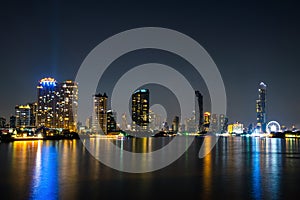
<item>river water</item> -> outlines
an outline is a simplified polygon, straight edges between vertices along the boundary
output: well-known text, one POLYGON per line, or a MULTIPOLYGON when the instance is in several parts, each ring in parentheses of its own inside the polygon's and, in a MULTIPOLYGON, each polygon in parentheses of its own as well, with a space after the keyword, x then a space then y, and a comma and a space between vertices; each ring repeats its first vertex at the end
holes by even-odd
MULTIPOLYGON (((0 191, 2 199, 101 199, 105 198, 132 199, 182 198, 187 199, 273 199, 300 198, 300 140, 296 139, 264 138, 256 137, 220 137, 211 152, 201 159, 197 157, 204 138, 196 138, 188 150, 180 158, 170 165, 157 171, 146 173, 126 173, 112 169, 96 160, 86 149, 81 140, 25 141, 17 141, 9 143, 0 143, 0 191)), ((147 152, 158 149, 169 142, 171 138, 130 138, 114 141, 109 140, 105 142, 113 142, 122 148, 139 152, 147 152)), ((106 154, 110 155, 109 150, 106 154)))

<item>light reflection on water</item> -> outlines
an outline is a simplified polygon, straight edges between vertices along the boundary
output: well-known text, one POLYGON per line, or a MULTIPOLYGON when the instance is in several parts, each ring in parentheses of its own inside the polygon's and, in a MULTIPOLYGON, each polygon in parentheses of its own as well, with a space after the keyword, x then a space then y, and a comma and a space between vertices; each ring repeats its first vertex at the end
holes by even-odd
MULTIPOLYGON (((124 173, 111 169, 100 163, 86 151, 80 140, 40 141, 24 141, 0 144, 0 192, 5 193, 7 198, 20 199, 56 199, 60 198, 67 199, 111 197, 153 198, 160 197, 176 197, 181 194, 207 199, 220 198, 228 198, 243 199, 247 198, 258 199, 278 199, 300 195, 300 191, 296 188, 300 181, 300 140, 296 139, 230 137, 220 138, 215 148, 202 159, 198 159, 198 152, 203 141, 203 138, 197 138, 187 152, 178 160, 168 167, 154 172, 143 174, 134 174, 124 173)), ((120 148, 128 151, 133 150, 137 152, 147 152, 158 149, 169 142, 171 138, 139 138, 114 141, 120 148)), ((114 152, 110 152, 109 145, 105 145, 106 155, 113 159, 120 159, 120 165, 127 164, 123 159, 121 149, 119 158, 114 157, 114 152)), ((92 142, 93 148, 98 148, 111 140, 104 141, 104 143, 92 142)), ((203 144, 209 146, 211 139, 207 138, 203 144)), ((101 156, 104 152, 98 152, 101 156)), ((162 158, 166 155, 162 154, 162 158)))
POLYGON ((33 173, 30 198, 33 199, 57 199, 59 192, 59 179, 58 181, 59 171, 58 167, 59 165, 58 158, 59 158, 57 149, 56 144, 49 144, 49 141, 43 142, 45 141, 38 141, 33 144, 37 145, 37 148, 35 148, 36 154, 35 160, 35 164, 33 169, 33 173), (43 145, 44 142, 47 145, 43 145))

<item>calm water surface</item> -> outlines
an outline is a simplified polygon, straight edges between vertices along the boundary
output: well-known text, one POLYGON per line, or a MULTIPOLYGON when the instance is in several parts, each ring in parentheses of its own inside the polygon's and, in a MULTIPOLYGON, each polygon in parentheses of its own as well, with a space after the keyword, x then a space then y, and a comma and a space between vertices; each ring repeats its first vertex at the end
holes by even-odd
MULTIPOLYGON (((91 156, 80 140, 40 141, 20 141, 9 143, 0 143, 0 191, 2 199, 41 199, 78 199, 121 198, 125 199, 132 198, 137 199, 172 198, 185 197, 185 199, 282 199, 290 198, 300 199, 300 140, 295 139, 231 137, 221 137, 217 144, 209 154, 202 159, 198 159, 198 152, 204 138, 197 138, 186 153, 171 165, 155 172, 140 174, 133 174, 116 171, 102 164, 91 156)), ((117 145, 125 149, 133 149, 137 152, 148 152, 159 148, 170 141, 170 138, 141 138, 137 139, 126 139, 122 141, 115 141, 117 145)))

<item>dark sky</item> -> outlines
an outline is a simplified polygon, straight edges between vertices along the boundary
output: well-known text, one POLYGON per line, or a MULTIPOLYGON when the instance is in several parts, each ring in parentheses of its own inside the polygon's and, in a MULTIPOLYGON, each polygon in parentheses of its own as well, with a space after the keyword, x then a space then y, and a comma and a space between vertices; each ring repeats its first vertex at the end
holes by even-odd
POLYGON ((295 1, 210 1, 181 2, 175 1, 141 1, 128 3, 124 1, 111 3, 98 1, 67 1, 63 3, 57 0, 49 1, 32 1, 8 1, 0 5, 0 22, 1 26, 0 37, 1 94, 0 115, 7 117, 14 113, 14 105, 36 101, 36 87, 38 80, 44 77, 53 76, 59 81, 70 79, 75 79, 75 75, 83 60, 93 48, 108 37, 128 29, 147 26, 165 27, 179 31, 191 37, 197 41, 206 49, 217 65, 223 78, 226 89, 228 101, 228 114, 230 122, 239 121, 248 124, 255 121, 255 101, 258 95, 257 90, 260 81, 264 81, 268 86, 268 120, 277 120, 282 124, 289 126, 293 124, 300 126, 300 97, 298 80, 300 69, 300 16, 299 7, 295 1))

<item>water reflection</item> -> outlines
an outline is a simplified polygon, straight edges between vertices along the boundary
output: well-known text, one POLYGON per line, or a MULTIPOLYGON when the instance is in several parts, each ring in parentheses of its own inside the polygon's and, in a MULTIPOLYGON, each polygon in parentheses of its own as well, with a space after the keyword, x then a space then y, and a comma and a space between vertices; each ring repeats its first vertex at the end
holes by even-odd
POLYGON ((206 198, 204 199, 211 199, 212 187, 212 153, 210 153, 212 141, 214 139, 211 137, 206 137, 203 143, 204 155, 206 155, 203 159, 204 164, 203 167, 203 185, 205 193, 204 197, 206 198))
MULTIPOLYGON (((180 194, 186 194, 205 199, 221 198, 238 199, 277 199, 300 194, 298 187, 300 180, 300 139, 230 137, 228 138, 220 138, 215 148, 202 159, 197 158, 202 140, 196 140, 192 147, 181 158, 171 165, 161 170, 144 174, 132 174, 119 172, 111 169, 100 163, 87 152, 80 140, 40 141, 23 141, 4 144, 0 144, 0 161, 1 165, 0 172, 0 191, 10 198, 24 199, 66 199, 115 197, 122 198, 128 197, 143 198, 145 195, 150 198, 180 196, 180 194)), ((93 148, 99 148, 103 144, 105 152, 98 153, 112 159, 118 159, 121 166, 126 164, 122 155, 123 150, 141 152, 147 152, 156 150, 169 142, 170 138, 139 138, 135 139, 108 141, 90 141, 93 148), (113 142, 119 147, 118 151, 121 156, 116 158, 106 142, 113 142)), ((211 144, 210 138, 206 138, 203 144, 204 151, 208 151, 211 144)), ((165 159, 166 154, 162 154, 160 159, 165 159)), ((186 147, 186 141, 179 144, 186 147)), ((133 159, 130 164, 136 164, 133 159)))
POLYGON ((252 183, 253 197, 256 199, 261 199, 261 192, 262 194, 261 187, 261 169, 260 152, 260 148, 262 147, 260 144, 260 139, 258 138, 254 138, 254 151, 252 151, 252 170, 253 168, 252 177, 252 183))
POLYGON ((56 148, 56 143, 51 141, 37 141, 36 157, 32 180, 31 188, 31 192, 30 199, 57 199, 59 194, 58 167, 58 152, 56 148), (45 145, 42 144, 45 143, 45 145))

